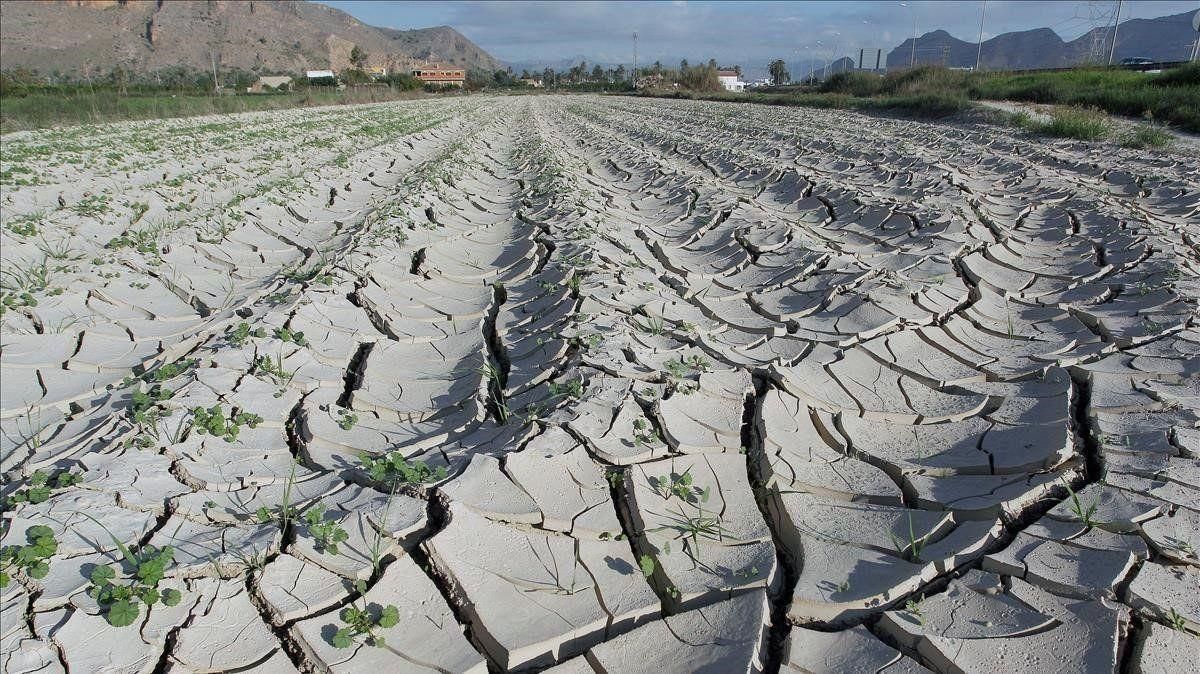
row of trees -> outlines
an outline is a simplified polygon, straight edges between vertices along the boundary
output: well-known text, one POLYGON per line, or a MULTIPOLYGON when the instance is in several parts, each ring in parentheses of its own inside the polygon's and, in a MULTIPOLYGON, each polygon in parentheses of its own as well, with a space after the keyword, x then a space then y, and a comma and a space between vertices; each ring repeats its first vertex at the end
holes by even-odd
MULTIPOLYGON (((511 71, 497 71, 495 79, 497 84, 519 83, 521 79, 540 79, 545 87, 576 90, 617 89, 630 89, 633 84, 632 72, 623 65, 619 65, 614 68, 606 68, 598 64, 590 66, 584 61, 560 72, 548 67, 539 74, 523 70, 519 79, 512 76, 511 71), (507 72, 507 78, 500 77, 507 72)), ((741 76, 741 66, 719 66, 715 59, 711 59, 706 63, 693 66, 684 58, 677 68, 666 67, 659 61, 637 69, 636 79, 651 86, 677 87, 699 91, 716 91, 721 89, 718 77, 718 70, 734 70, 741 76)))

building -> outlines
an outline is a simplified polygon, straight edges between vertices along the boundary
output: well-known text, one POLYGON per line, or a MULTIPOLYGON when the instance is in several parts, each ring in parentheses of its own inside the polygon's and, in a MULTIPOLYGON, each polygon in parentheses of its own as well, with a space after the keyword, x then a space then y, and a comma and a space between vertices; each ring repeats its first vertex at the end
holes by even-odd
POLYGON ((311 80, 329 78, 335 78, 335 73, 331 70, 306 70, 306 79, 311 80))
POLYGON ((364 67, 362 70, 368 75, 375 79, 385 79, 388 75, 388 69, 385 67, 379 66, 377 67, 364 67))
POLYGON ((531 78, 522 78, 518 81, 524 85, 529 86, 533 88, 543 88, 543 83, 542 79, 538 78, 531 78))
POLYGON ((721 85, 728 91, 742 92, 745 88, 745 82, 741 81, 738 72, 734 70, 718 70, 717 74, 721 85))
POLYGON ((442 64, 432 63, 414 67, 411 72, 413 76, 427 84, 445 86, 464 86, 465 80, 465 69, 442 64))
POLYGON ((257 80, 247 88, 247 93, 261 93, 268 90, 290 90, 292 78, 289 76, 260 76, 257 80))

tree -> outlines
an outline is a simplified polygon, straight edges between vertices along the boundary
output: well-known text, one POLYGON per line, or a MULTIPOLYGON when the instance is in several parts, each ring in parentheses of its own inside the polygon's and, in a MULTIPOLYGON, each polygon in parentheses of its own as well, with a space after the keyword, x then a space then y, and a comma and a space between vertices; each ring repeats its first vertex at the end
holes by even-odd
POLYGON ((769 64, 768 71, 773 85, 777 86, 785 84, 790 81, 790 74, 786 67, 786 63, 781 59, 776 59, 769 64))
POLYGON ((547 66, 543 71, 542 76, 544 86, 549 87, 554 86, 556 78, 554 70, 547 66))
POLYGON ((604 81, 605 77, 604 69, 598 64, 593 67, 591 74, 592 81, 597 82, 604 81))
POLYGON ((355 45, 350 52, 350 61, 353 66, 358 69, 363 69, 366 63, 368 56, 358 45, 355 45))

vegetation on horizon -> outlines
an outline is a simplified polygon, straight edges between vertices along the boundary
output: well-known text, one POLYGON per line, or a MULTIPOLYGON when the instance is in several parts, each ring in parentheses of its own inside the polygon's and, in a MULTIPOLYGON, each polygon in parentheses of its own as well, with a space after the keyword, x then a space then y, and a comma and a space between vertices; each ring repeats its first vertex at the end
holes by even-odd
MULTIPOLYGON (((1186 131, 1200 132, 1200 64, 1190 64, 1158 74, 1107 68, 1028 73, 978 72, 954 71, 939 67, 925 66, 880 75, 859 71, 837 73, 819 84, 779 86, 744 94, 722 93, 698 96, 691 92, 675 92, 668 95, 771 104, 866 110, 894 110, 919 116, 944 116, 968 109, 974 100, 1006 100, 1070 106, 1078 110, 1061 110, 1050 124, 1043 125, 1019 124, 1027 128, 1051 135, 1078 138, 1097 138, 1108 134, 1108 121, 1097 119, 1096 111, 1151 119, 1156 122, 1172 124, 1186 131)), ((1135 146, 1160 146, 1169 142, 1169 134, 1157 127, 1148 127, 1125 139, 1125 144, 1135 146)), ((652 96, 663 92, 645 92, 652 96)))

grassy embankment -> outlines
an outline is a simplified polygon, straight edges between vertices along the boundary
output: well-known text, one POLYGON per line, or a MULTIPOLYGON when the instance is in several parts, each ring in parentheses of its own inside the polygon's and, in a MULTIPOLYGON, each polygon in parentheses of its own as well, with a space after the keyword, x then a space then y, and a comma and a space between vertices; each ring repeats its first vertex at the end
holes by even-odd
MULTIPOLYGON (((1192 64, 1159 74, 1113 69, 1081 69, 1069 71, 1017 74, 955 71, 927 66, 880 76, 862 72, 840 73, 815 86, 791 86, 744 94, 696 94, 685 92, 665 94, 682 97, 861 110, 889 110, 911 115, 936 117, 957 113, 972 107, 974 100, 1006 100, 1071 106, 1055 112, 1049 122, 1035 122, 1029 115, 1015 115, 1016 124, 1047 135, 1089 139, 1112 135, 1115 129, 1103 113, 1127 116, 1141 116, 1200 134, 1200 64, 1192 64)), ((1127 141, 1133 144, 1164 145, 1171 136, 1152 125, 1138 130, 1127 141)))
POLYGON ((421 97, 422 92, 380 87, 351 87, 342 92, 316 88, 284 94, 240 95, 207 95, 195 93, 139 93, 123 95, 109 89, 81 90, 68 93, 33 93, 0 97, 0 133, 57 126, 101 123, 125 120, 141 120, 329 105, 368 103, 421 97))

